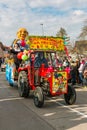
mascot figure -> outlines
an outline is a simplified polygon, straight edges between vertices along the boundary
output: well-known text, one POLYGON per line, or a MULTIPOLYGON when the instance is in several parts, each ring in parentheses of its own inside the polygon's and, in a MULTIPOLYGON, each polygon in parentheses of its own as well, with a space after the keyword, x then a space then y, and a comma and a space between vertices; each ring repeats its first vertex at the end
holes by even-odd
POLYGON ((18 71, 19 65, 20 65, 22 61, 27 61, 25 60, 29 59, 29 55, 28 52, 29 48, 29 44, 27 43, 26 38, 28 35, 28 31, 24 28, 20 28, 17 32, 17 39, 14 40, 10 48, 10 52, 9 50, 10 54, 10 57, 7 64, 6 71, 6 78, 8 82, 10 85, 10 86, 14 86, 15 84, 16 79, 18 78, 18 74, 17 69, 18 71))
POLYGON ((19 48, 20 46, 20 51, 24 51, 22 50, 27 49, 25 50, 29 49, 29 44, 25 43, 27 42, 26 39, 27 35, 28 37, 28 31, 24 28, 20 28, 17 32, 17 39, 14 40, 12 44, 12 48, 14 49, 14 45, 17 44, 18 44, 19 48))
POLYGON ((17 70, 20 64, 22 59, 22 55, 25 53, 22 53, 26 50, 27 52, 29 49, 29 44, 27 44, 26 38, 28 35, 28 31, 24 28, 20 28, 17 32, 17 39, 14 40, 11 46, 11 54, 12 52, 14 56, 14 60, 16 67, 17 70), (18 61, 18 59, 19 59, 19 60, 18 61))

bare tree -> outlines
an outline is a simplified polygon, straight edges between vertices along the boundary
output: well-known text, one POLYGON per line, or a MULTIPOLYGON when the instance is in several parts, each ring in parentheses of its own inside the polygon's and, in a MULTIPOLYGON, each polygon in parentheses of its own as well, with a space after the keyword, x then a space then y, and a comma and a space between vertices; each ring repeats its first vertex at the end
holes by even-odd
POLYGON ((87 39, 87 19, 86 21, 85 19, 84 24, 81 31, 80 35, 77 37, 82 40, 83 40, 87 39))
POLYGON ((57 32, 56 36, 58 37, 62 37, 67 36, 66 30, 65 29, 61 27, 59 31, 57 32))

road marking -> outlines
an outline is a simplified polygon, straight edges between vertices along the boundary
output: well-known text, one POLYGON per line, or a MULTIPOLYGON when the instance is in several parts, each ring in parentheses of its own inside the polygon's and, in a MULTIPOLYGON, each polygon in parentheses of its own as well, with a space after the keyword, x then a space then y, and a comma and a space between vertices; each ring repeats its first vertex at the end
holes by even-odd
POLYGON ((55 112, 51 113, 47 113, 43 115, 45 116, 51 116, 57 113, 55 112))
POLYGON ((5 87, 0 87, 1 88, 9 88, 7 86, 5 87))
MULTIPOLYGON (((70 106, 66 106, 63 104, 56 101, 58 100, 55 100, 51 99, 50 101, 54 102, 59 105, 65 108, 68 108, 69 110, 74 112, 78 114, 79 116, 80 114, 83 118, 87 118, 87 115, 74 109, 69 107, 70 106)), ((49 97, 48 99, 50 99, 49 97)))
POLYGON ((87 118, 87 115, 74 109, 69 107, 70 106, 66 106, 62 104, 57 102, 58 105, 59 103, 59 105, 69 109, 70 110, 78 114, 79 115, 84 116, 82 117, 87 118))
POLYGON ((7 101, 18 100, 23 99, 25 98, 20 97, 16 98, 18 97, 14 98, 12 98, 0 99, 0 102, 7 101))

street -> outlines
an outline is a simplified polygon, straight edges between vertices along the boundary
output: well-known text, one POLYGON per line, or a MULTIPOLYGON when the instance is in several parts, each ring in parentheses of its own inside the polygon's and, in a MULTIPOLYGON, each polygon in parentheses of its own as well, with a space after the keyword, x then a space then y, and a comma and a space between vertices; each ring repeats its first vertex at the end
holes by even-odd
POLYGON ((42 108, 36 108, 34 104, 32 96, 26 99, 24 98, 19 97, 18 91, 16 87, 15 88, 10 86, 9 85, 5 78, 5 72, 0 72, 0 130, 86 130, 87 128, 87 88, 83 88, 79 87, 75 88, 76 90, 77 96, 76 103, 73 105, 68 106, 65 102, 63 96, 63 95, 58 97, 46 98, 44 105, 42 108))

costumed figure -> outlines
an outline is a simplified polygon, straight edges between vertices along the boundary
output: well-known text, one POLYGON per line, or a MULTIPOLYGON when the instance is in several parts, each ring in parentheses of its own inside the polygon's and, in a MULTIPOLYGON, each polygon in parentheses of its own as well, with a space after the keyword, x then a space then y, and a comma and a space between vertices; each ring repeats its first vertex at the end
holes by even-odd
POLYGON ((27 43, 26 38, 28 35, 28 31, 24 28, 20 28, 17 32, 17 39, 14 40, 11 47, 14 49, 14 45, 17 43, 19 46, 21 51, 25 50, 24 49, 28 50, 29 49, 29 45, 27 43))
POLYGON ((24 60, 28 58, 27 56, 23 56, 23 57, 22 59, 22 55, 25 55, 25 50, 29 50, 29 45, 27 43, 26 38, 28 35, 28 31, 24 28, 20 28, 17 32, 17 39, 14 40, 10 48, 10 56, 14 57, 12 59, 14 60, 10 60, 9 58, 9 60, 11 64, 8 64, 7 69, 6 79, 7 79, 9 83, 13 85, 14 81, 17 76, 17 71, 23 59, 24 60), (17 58, 19 57, 17 55, 21 56, 21 58, 17 58), (22 54, 19 54, 20 53, 22 54))
MULTIPOLYGON (((28 35, 28 31, 24 28, 20 28, 17 32, 17 39, 14 40, 10 48, 10 52, 14 54, 14 61, 16 65, 17 70, 22 60, 20 57, 18 61, 17 55, 20 51, 22 57, 22 52, 25 50, 29 50, 29 44, 27 44, 26 38, 28 35)), ((20 55, 20 54, 19 53, 19 55, 20 55)))

